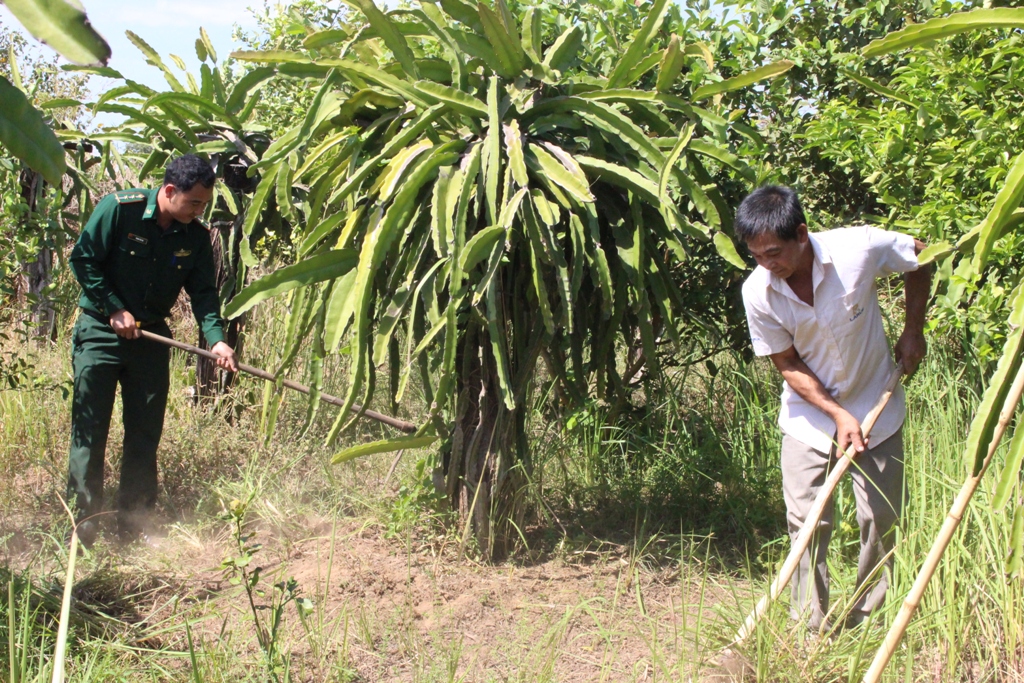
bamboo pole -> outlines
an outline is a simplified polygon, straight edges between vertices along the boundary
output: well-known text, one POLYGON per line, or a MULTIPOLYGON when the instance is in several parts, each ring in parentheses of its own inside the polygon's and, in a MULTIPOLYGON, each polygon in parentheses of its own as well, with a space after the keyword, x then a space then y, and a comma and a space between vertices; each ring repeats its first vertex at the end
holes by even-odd
MULTIPOLYGON (((767 610, 771 603, 777 599, 788 584, 799 565, 801 557, 809 546, 826 507, 836 487, 856 455, 855 447, 851 444, 839 459, 817 496, 783 566, 770 587, 768 594, 762 597, 737 633, 729 647, 742 643, 753 631, 757 623, 767 610)), ((898 365, 887 382, 883 392, 877 403, 865 418, 861 425, 861 433, 867 438, 876 421, 888 402, 904 372, 902 365, 898 365)))
POLYGON ((913 585, 863 679, 863 683, 877 683, 905 633, 912 617, 921 602, 923 595, 959 525, 970 501, 990 464, 995 452, 1024 392, 1024 365, 1018 372, 1006 398, 981 468, 976 476, 968 475, 950 509, 913 585))
MULTIPOLYGON (((140 329, 139 331, 142 337, 161 344, 175 348, 216 361, 220 358, 213 353, 185 343, 140 329)), ((351 407, 352 413, 361 413, 370 418, 406 433, 415 433, 418 428, 414 424, 368 409, 364 411, 360 405, 354 403, 351 407)), ((277 378, 271 373, 262 369, 242 363, 238 363, 239 370, 270 382, 276 382, 277 378)), ((286 387, 307 395, 311 393, 310 387, 299 383, 286 379, 281 382, 286 387)), ((341 399, 325 393, 320 393, 320 401, 340 407, 345 407, 345 401, 341 399)))

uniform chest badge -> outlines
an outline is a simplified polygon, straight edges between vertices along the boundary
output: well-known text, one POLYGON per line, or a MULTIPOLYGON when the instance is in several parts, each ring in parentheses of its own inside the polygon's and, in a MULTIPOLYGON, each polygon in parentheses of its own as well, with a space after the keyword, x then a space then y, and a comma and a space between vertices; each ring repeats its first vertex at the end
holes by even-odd
POLYGON ((149 240, 147 238, 137 235, 133 233, 129 233, 126 237, 130 240, 136 242, 140 244, 148 244, 149 240))
POLYGON ((182 258, 191 255, 191 251, 189 250, 181 249, 173 253, 174 257, 178 258, 182 258))
POLYGON ((855 320, 860 317, 866 310, 861 304, 857 303, 850 311, 853 315, 849 318, 850 322, 855 320))

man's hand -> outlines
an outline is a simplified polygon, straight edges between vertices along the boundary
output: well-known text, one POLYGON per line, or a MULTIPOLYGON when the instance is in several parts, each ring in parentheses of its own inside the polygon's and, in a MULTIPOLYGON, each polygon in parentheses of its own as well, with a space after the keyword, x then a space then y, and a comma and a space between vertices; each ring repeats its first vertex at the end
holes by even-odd
POLYGON ((220 368, 234 372, 238 372, 238 367, 236 357, 232 348, 223 341, 215 343, 210 352, 218 356, 216 363, 220 368))
POLYGON ((117 335, 126 339, 136 339, 141 336, 135 320, 132 314, 125 309, 121 309, 112 314, 109 321, 111 326, 117 335))
POLYGON ((926 353, 926 340, 922 331, 905 329, 894 347, 894 355, 897 363, 901 363, 907 376, 913 375, 926 353))
POLYGON ((855 417, 845 410, 843 410, 835 416, 837 432, 838 452, 844 454, 851 444, 855 447, 855 452, 860 453, 865 451, 868 445, 868 440, 863 437, 859 423, 855 417))

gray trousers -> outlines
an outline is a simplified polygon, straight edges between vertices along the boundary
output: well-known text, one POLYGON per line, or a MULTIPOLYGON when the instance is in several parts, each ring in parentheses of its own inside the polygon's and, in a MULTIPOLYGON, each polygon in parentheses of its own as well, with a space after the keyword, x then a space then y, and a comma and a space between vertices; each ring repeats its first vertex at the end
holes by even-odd
MULTIPOLYGON (((901 516, 904 498, 904 472, 902 430, 856 457, 850 467, 860 532, 860 550, 857 578, 857 598, 845 623, 852 625, 859 623, 883 603, 892 566, 892 557, 885 559, 894 544, 895 528, 901 516)), ((795 540, 819 491, 837 460, 835 447, 828 453, 817 451, 784 434, 781 462, 788 526, 791 539, 795 540)), ((792 616, 798 620, 806 619, 809 627, 816 630, 820 628, 829 610, 829 572, 827 562, 827 549, 832 534, 834 506, 831 500, 826 507, 817 531, 792 580, 792 616)))

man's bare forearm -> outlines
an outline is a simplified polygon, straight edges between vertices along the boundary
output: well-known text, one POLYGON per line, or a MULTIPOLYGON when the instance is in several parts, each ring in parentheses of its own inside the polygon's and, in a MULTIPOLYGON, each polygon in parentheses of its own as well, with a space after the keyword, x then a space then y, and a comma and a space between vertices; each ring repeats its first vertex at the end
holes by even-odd
POLYGON ((836 438, 840 451, 845 452, 849 445, 854 445, 857 452, 863 452, 867 446, 867 441, 861 432, 858 420, 835 400, 818 378, 802 360, 793 346, 786 351, 771 355, 771 359, 791 389, 806 401, 826 414, 836 424, 836 438))
POLYGON ((907 273, 904 278, 905 302, 906 313, 905 328, 915 332, 923 332, 926 311, 931 287, 932 269, 930 265, 921 266, 918 270, 907 273))
POLYGON ((792 347, 788 352, 774 355, 771 358, 789 386, 794 391, 802 398, 819 409, 835 421, 840 411, 846 412, 826 389, 819 379, 809 368, 792 347))

